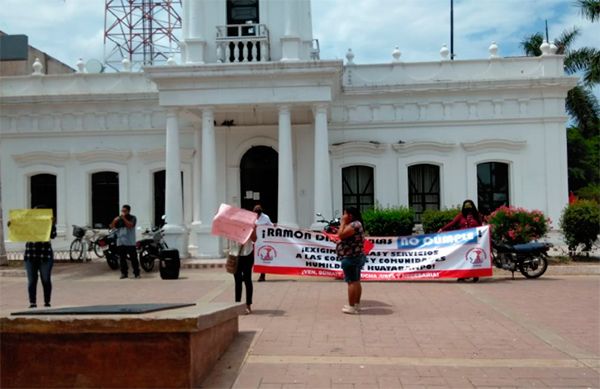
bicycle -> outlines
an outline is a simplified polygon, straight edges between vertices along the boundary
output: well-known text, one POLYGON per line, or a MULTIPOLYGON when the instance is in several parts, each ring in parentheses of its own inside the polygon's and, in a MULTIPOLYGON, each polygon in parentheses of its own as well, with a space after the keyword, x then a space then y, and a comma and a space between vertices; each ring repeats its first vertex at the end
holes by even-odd
MULTIPOLYGON (((93 250, 98 258, 103 258, 104 253, 98 241, 102 238, 106 236, 106 234, 102 233, 98 230, 88 227, 84 227, 73 225, 73 236, 76 238, 71 242, 69 254, 71 261, 82 261, 85 253, 93 250)), ((90 255, 85 255, 87 261, 91 261, 90 255)))

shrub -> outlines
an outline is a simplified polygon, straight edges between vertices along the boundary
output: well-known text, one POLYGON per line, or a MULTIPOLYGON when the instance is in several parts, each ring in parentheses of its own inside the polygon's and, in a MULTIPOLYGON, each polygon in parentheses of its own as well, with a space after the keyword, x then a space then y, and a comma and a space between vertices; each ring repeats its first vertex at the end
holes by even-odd
POLYGON ((583 251, 591 251, 592 245, 597 238, 600 232, 600 208, 598 204, 592 201, 584 200, 580 200, 564 208, 560 221, 560 226, 563 232, 565 241, 571 251, 575 251, 579 245, 584 245, 583 251))
POLYGON ((362 214, 366 232, 371 236, 402 236, 411 235, 414 227, 414 212, 410 209, 406 207, 378 208, 377 207, 366 211, 362 214))
POLYGON ((540 238, 545 235, 549 228, 551 220, 538 210, 529 211, 523 208, 502 206, 488 216, 487 221, 491 226, 492 240, 514 244, 526 243, 540 238))
POLYGON ((591 184, 587 186, 579 189, 577 192, 578 197, 585 200, 591 200, 597 202, 595 203, 600 203, 600 185, 596 184, 591 184))
POLYGON ((461 209, 457 207, 458 208, 453 208, 441 210, 427 210, 422 214, 421 219, 423 229, 425 233, 434 233, 454 219, 461 211, 461 209))

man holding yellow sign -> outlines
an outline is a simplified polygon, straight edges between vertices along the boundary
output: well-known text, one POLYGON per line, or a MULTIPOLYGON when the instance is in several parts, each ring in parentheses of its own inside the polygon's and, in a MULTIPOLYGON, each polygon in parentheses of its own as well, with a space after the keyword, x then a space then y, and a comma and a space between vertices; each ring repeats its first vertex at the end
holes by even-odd
POLYGON ((28 279, 28 291, 30 304, 30 308, 36 308, 38 276, 41 276, 41 280, 43 288, 45 306, 50 308, 52 286, 51 281, 51 272, 53 265, 53 252, 50 240, 56 237, 56 228, 53 222, 53 213, 52 209, 42 209, 44 206, 39 206, 34 209, 14 209, 9 211, 9 219, 8 223, 9 231, 9 240, 15 242, 26 242, 26 247, 24 257, 24 261, 28 279))

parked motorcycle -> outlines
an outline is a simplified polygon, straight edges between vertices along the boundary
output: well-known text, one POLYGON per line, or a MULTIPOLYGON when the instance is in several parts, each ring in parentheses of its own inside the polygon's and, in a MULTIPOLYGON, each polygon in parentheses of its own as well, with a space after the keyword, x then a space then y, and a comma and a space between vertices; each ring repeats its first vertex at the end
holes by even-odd
POLYGON ((524 276, 529 279, 538 278, 544 274, 548 266, 547 253, 552 245, 551 243, 544 243, 532 242, 524 244, 511 245, 504 243, 496 242, 492 242, 492 256, 493 264, 498 268, 511 271, 514 280, 514 274, 517 270, 524 276))
POLYGON ((159 258, 160 252, 163 250, 168 249, 168 245, 164 239, 164 232, 162 228, 155 227, 151 230, 147 229, 141 234, 146 237, 148 237, 136 242, 136 246, 141 267, 147 272, 153 271, 155 260, 159 258))
POLYGON ((116 234, 117 230, 113 229, 105 236, 98 239, 97 243, 100 247, 103 253, 109 267, 113 270, 119 269, 120 265, 120 258, 117 249, 117 238, 116 234))
POLYGON ((321 219, 316 220, 316 222, 320 223, 324 223, 323 230, 325 232, 329 234, 337 234, 339 229, 340 223, 340 218, 336 217, 330 220, 326 220, 320 212, 315 215, 321 219))

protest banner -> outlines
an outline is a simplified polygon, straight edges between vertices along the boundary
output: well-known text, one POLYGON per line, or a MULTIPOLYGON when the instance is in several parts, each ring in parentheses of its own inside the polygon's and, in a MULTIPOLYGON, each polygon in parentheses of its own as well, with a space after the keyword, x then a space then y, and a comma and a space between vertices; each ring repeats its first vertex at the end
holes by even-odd
POLYGON ((245 243, 251 236, 257 217, 257 213, 225 204, 221 204, 217 213, 213 220, 211 233, 237 242, 241 244, 245 243))
POLYGON ((11 209, 9 212, 9 241, 14 242, 49 242, 52 226, 53 213, 52 209, 11 209))
MULTIPOLYGON (((366 237, 373 246, 362 269, 362 280, 425 280, 445 278, 462 278, 492 276, 490 248, 490 230, 488 226, 434 234, 399 237, 366 237)), ((341 265, 337 258, 334 242, 323 233, 276 226, 260 226, 257 230, 257 240, 255 246, 255 261, 254 272, 262 273, 330 277, 339 278, 343 277, 341 265)))

